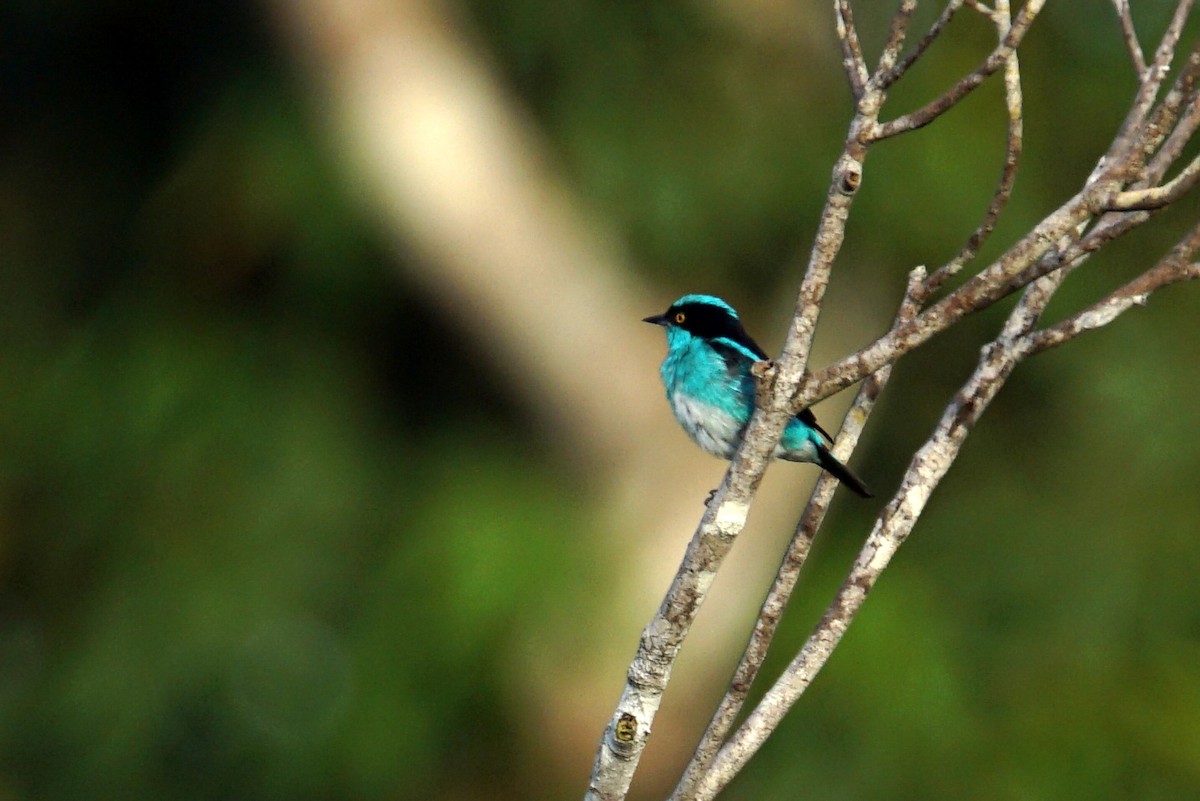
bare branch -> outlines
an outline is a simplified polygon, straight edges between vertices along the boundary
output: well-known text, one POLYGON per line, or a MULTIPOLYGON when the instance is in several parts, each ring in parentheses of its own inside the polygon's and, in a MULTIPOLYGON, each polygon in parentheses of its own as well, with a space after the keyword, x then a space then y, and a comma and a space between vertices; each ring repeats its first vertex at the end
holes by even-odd
POLYGON ((868 346, 824 369, 807 376, 793 401, 793 408, 799 410, 839 391, 940 333, 968 314, 986 307, 1046 274, 1062 266, 1063 262, 1056 248, 1058 242, 1091 217, 1090 209, 1101 192, 1111 191, 1112 181, 1101 181, 1083 190, 1046 218, 989 267, 907 323, 897 326, 868 346))
MULTIPOLYGON (((1165 97, 1155 104, 1187 10, 1194 0, 1182 0, 1146 74, 1122 132, 1125 141, 1113 146, 1082 188, 986 268, 924 311, 917 311, 919 301, 977 255, 1009 199, 1022 147, 1022 92, 1017 49, 1046 0, 1028 0, 1013 18, 1008 0, 997 0, 994 11, 970 0, 952 0, 913 54, 898 62, 916 0, 901 0, 875 76, 868 77, 849 0, 835 0, 834 9, 846 72, 857 101, 842 156, 838 159, 782 354, 761 378, 759 401, 724 480, 705 513, 658 612, 644 630, 621 697, 600 745, 587 798, 592 801, 624 799, 677 655, 720 564, 744 526, 750 502, 787 420, 801 409, 869 375, 846 422, 839 449, 854 441, 890 363, 965 317, 1024 287, 1024 293, 998 337, 983 351, 975 372, 949 406, 933 436, 915 456, 903 483, 879 519, 850 576, 805 647, 736 734, 721 746, 762 664, 782 608, 786 604, 833 489, 828 476, 818 484, 767 599, 743 659, 678 788, 676 799, 709 799, 739 770, 822 666, 888 561, 906 537, 976 421, 1020 360, 1076 327, 1081 331, 1111 319, 1146 293, 1130 285, 1107 299, 1111 304, 1031 335, 1047 303, 1062 282, 1099 247, 1137 226, 1199 181, 1200 164, 1189 165, 1172 181, 1156 186, 1184 148, 1200 118, 1193 108, 1200 58, 1197 51, 1165 97), (806 370, 813 334, 871 143, 928 124, 1004 66, 1008 120, 1004 167, 982 222, 956 257, 920 289, 910 287, 910 304, 886 334, 857 353, 810 376, 806 370), (976 70, 923 108, 882 125, 877 121, 887 86, 915 62, 964 3, 991 17, 1000 43, 976 70), (1150 157, 1162 170, 1155 175, 1144 164, 1150 157)), ((1194 246, 1169 269, 1147 272, 1154 287, 1195 276, 1198 267, 1190 262, 1194 246)))
POLYGON ((1172 164, 1179 159, 1183 151, 1200 125, 1200 93, 1194 87, 1183 103, 1183 109, 1173 129, 1145 169, 1143 179, 1149 185, 1160 181, 1172 164))
MULTIPOLYGON (((693 797, 697 784, 710 767, 742 707, 768 651, 779 621, 795 587, 817 531, 823 522, 838 482, 824 471, 815 486, 772 585, 764 601, 748 644, 730 682, 730 687, 720 702, 672 796, 672 801, 687 801, 693 797)), ((845 416, 834 452, 841 459, 845 459, 855 448, 876 400, 890 379, 891 367, 886 366, 865 380, 845 416)), ((916 292, 925 280, 925 268, 919 267, 910 272, 908 287, 896 318, 898 322, 911 318, 917 311, 916 292)))
MULTIPOLYGON (((966 314, 986 307, 1001 298, 1126 232, 1147 219, 1147 211, 1133 211, 1123 223, 1097 226, 1097 235, 1087 237, 1070 252, 1056 250, 1056 244, 1094 216, 1106 210, 1105 200, 1119 191, 1122 184, 1131 180, 1131 163, 1141 157, 1126 150, 1123 160, 1117 159, 1093 173, 1086 188, 1045 219, 994 263, 953 292, 906 324, 894 328, 882 337, 858 352, 806 378, 793 401, 793 408, 797 410, 841 390, 944 330, 966 314)), ((1153 122, 1163 121, 1169 124, 1200 81, 1200 51, 1198 47, 1159 108, 1155 110, 1153 122)), ((1183 118, 1194 119, 1189 112, 1183 118)))
POLYGON ((709 801, 731 780, 761 746, 825 664, 881 574, 913 528, 932 493, 954 461, 967 435, 1025 354, 1023 336, 1034 325, 1062 279, 1057 276, 1048 276, 1030 287, 1009 317, 999 338, 983 348, 976 370, 948 405, 934 433, 914 457, 897 492, 879 516, 848 577, 801 650, 736 733, 723 746, 696 792, 696 801, 709 801))
POLYGON ((915 11, 917 4, 916 0, 901 0, 900 4, 892 19, 890 28, 889 37, 883 49, 879 63, 876 70, 875 76, 880 76, 888 73, 894 68, 905 40, 912 15, 915 11))
MULTIPOLYGON (((1009 202, 1014 185, 1023 145, 1023 96, 1018 55, 1014 50, 1005 64, 1004 82, 1007 117, 1007 135, 1005 153, 1000 180, 982 220, 958 254, 930 277, 923 289, 923 299, 932 294, 976 256, 993 231, 1000 214, 1009 202)), ((1007 0, 998 0, 996 13, 993 18, 1001 41, 1006 37, 1011 24, 1011 12, 1007 0)))
POLYGON ((1148 115, 1147 119, 1138 129, 1124 134, 1130 145, 1125 154, 1124 178, 1128 189, 1144 189, 1160 182, 1169 168, 1180 156, 1200 123, 1200 112, 1197 108, 1200 93, 1200 44, 1196 44, 1172 86, 1163 99, 1148 115), (1147 166, 1146 158, 1154 153, 1147 166))
POLYGON ((1109 324, 1124 312, 1136 305, 1144 305, 1154 290, 1173 284, 1200 278, 1200 264, 1190 262, 1200 245, 1200 224, 1198 224, 1166 255, 1152 268, 1096 303, 1056 324, 1028 335, 1029 353, 1034 354, 1064 344, 1080 334, 1109 324))
POLYGON ((925 126, 954 106, 1004 65, 1013 51, 1018 47, 1046 0, 1028 0, 1016 17, 1004 39, 976 70, 960 79, 958 83, 940 97, 918 110, 878 125, 871 132, 871 139, 877 141, 925 126))
POLYGON ((886 72, 878 75, 874 82, 877 88, 885 90, 899 79, 919 59, 942 32, 954 15, 963 6, 963 0, 949 0, 941 14, 911 52, 895 66, 886 72))
POLYGON ((853 17, 849 0, 835 0, 835 11, 836 29, 843 55, 843 65, 855 99, 860 98, 869 77, 853 17))
POLYGON ((1172 180, 1160 186, 1145 189, 1124 191, 1115 193, 1103 201, 1105 210, 1117 211, 1151 210, 1161 208, 1178 200, 1200 182, 1200 156, 1198 156, 1172 180))
POLYGON ((1132 134, 1133 149, 1124 157, 1128 165, 1127 169, 1134 182, 1144 177, 1136 174, 1141 169, 1149 155, 1159 148, 1169 136, 1186 110, 1189 99, 1194 101, 1200 76, 1200 42, 1189 55, 1171 88, 1140 129, 1132 134))
POLYGON ((708 506, 659 609, 642 633, 637 651, 627 673, 627 682, 600 743, 586 797, 587 801, 616 801, 626 796, 679 650, 722 562, 745 523, 749 501, 766 467, 766 454, 756 461, 739 453, 717 494, 708 506), (734 472, 738 470, 745 481, 732 481, 734 472))
POLYGON ((1147 65, 1131 15, 1128 0, 1112 0, 1120 22, 1124 40, 1139 81, 1144 80, 1147 72, 1147 65))
MULTIPOLYGON (((780 357, 776 362, 771 381, 773 398, 778 399, 779 407, 766 406, 767 412, 780 411, 789 416, 799 411, 791 408, 790 400, 806 373, 808 359, 823 299, 832 271, 833 264, 844 240, 846 219, 861 180, 862 160, 866 154, 866 146, 861 143, 859 131, 872 123, 861 109, 852 123, 843 154, 836 164, 807 267, 799 291, 796 310, 780 357)), ((749 440, 758 423, 752 417, 745 439, 749 440)))
POLYGON ((1132 105, 1104 159, 1111 160, 1126 156, 1133 151, 1140 136, 1145 122, 1170 68, 1183 27, 1186 22, 1194 0, 1180 0, 1169 24, 1155 52, 1154 60, 1147 66, 1132 105))
MULTIPOLYGON (((1085 232, 1086 222, 1078 226, 1059 242, 1056 248, 1049 252, 1023 275, 1014 280, 1014 285, 1026 285, 1030 276, 1040 276, 1050 273, 1064 277, 1085 263, 1091 255, 1108 243, 1139 227, 1156 212, 1140 211, 1104 214, 1098 222, 1085 232)), ((1094 172, 1088 179, 1089 186, 1099 180, 1102 173, 1094 172)))

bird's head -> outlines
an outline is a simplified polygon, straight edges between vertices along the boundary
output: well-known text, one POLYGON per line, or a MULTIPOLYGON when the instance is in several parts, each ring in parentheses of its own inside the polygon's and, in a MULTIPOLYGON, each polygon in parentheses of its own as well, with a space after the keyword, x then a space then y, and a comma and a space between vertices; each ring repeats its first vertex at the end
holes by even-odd
POLYGON ((669 345, 684 342, 693 336, 710 341, 722 338, 740 341, 746 336, 736 310, 723 300, 712 295, 690 294, 677 299, 664 313, 644 318, 644 322, 662 326, 666 329, 669 345))
POLYGON ((677 299, 664 313, 644 318, 644 322, 663 326, 669 332, 673 329, 680 329, 705 338, 712 338, 723 335, 728 329, 741 326, 737 312, 726 302, 714 296, 699 294, 689 294, 677 299))

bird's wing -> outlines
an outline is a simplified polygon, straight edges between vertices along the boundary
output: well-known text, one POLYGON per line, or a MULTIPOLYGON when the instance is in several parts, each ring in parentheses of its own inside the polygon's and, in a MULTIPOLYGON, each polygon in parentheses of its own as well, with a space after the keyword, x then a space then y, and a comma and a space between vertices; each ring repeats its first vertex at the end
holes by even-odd
MULTIPOLYGON (((741 373, 747 370, 755 361, 768 359, 767 355, 743 329, 733 335, 716 338, 709 341, 710 346, 723 358, 730 373, 741 373)), ((807 408, 795 415, 802 423, 815 430, 829 443, 833 442, 832 436, 819 425, 811 409, 807 408)))
POLYGON ((748 336, 746 340, 749 344, 737 341, 730 337, 720 337, 708 340, 708 345, 724 360, 727 370, 732 374, 742 374, 747 372, 754 362, 768 358, 748 336))
POLYGON ((769 358, 763 350, 745 330, 739 321, 735 318, 728 322, 732 325, 718 336, 708 339, 708 343, 720 354, 730 368, 746 368, 755 361, 765 360, 769 358))

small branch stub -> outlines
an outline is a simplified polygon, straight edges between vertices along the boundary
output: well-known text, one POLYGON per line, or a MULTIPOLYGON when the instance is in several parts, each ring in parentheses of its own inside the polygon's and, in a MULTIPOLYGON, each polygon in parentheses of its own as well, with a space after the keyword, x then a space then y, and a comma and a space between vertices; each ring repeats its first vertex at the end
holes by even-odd
POLYGON ((842 168, 838 180, 839 191, 845 195, 852 195, 856 193, 861 184, 861 180, 862 176, 861 167, 858 163, 848 159, 842 168))
POLYGON ((756 402, 759 408, 765 408, 770 399, 777 371, 776 363, 769 359, 756 361, 750 368, 751 375, 756 379, 756 402))
POLYGON ((629 712, 622 712, 615 721, 612 732, 613 750, 616 755, 623 758, 628 758, 632 753, 637 738, 638 726, 637 718, 629 712))

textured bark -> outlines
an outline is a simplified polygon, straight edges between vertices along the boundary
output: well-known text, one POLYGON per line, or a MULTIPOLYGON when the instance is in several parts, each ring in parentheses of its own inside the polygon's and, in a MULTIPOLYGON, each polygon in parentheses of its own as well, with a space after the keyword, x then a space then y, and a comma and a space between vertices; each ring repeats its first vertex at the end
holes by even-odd
POLYGON ((653 715, 675 656, 714 573, 739 532, 770 453, 788 416, 866 378, 844 427, 843 447, 855 441, 893 362, 967 316, 1019 291, 1023 296, 994 340, 982 349, 977 366, 946 407, 935 431, 915 454, 900 485, 879 516, 850 573, 804 646, 736 732, 728 733, 760 669, 832 493, 830 479, 819 481, 761 610, 742 659, 672 798, 676 801, 712 798, 742 769, 825 664, 894 554, 909 536, 936 487, 952 466, 964 441, 1021 360, 1112 321, 1160 287, 1198 277, 1200 266, 1191 262, 1200 241, 1200 226, 1141 276, 1090 307, 1044 330, 1036 328, 1044 308, 1061 284, 1098 249, 1152 219, 1155 212, 1180 200, 1200 181, 1200 158, 1163 183, 1200 122, 1196 93, 1200 63, 1195 50, 1165 95, 1161 92, 1191 5, 1183 0, 1147 65, 1125 4, 1115 0, 1120 32, 1140 82, 1125 120, 1082 188, 991 262, 980 266, 962 285, 942 297, 934 298, 949 277, 972 265, 1011 196, 1023 144, 1021 72, 1016 50, 1044 4, 1029 0, 1013 15, 1006 0, 988 8, 977 2, 951 2, 910 55, 900 56, 915 3, 904 0, 895 13, 876 69, 869 71, 848 0, 834 0, 834 20, 855 112, 834 171, 782 355, 761 373, 760 404, 723 484, 706 513, 662 609, 648 628, 633 665, 649 659, 657 668, 650 688, 633 672, 601 746, 588 798, 620 799, 626 794, 651 720, 639 720, 639 737, 619 754, 612 733, 636 708, 653 715), (864 348, 819 371, 808 372, 808 358, 821 307, 871 146, 890 137, 914 131, 936 120, 989 77, 1003 69, 1008 134, 999 182, 976 230, 952 260, 909 289, 909 301, 889 331, 864 348), (980 66, 917 111, 883 123, 878 120, 888 89, 932 46, 961 6, 986 15, 996 26, 998 44, 980 66))

